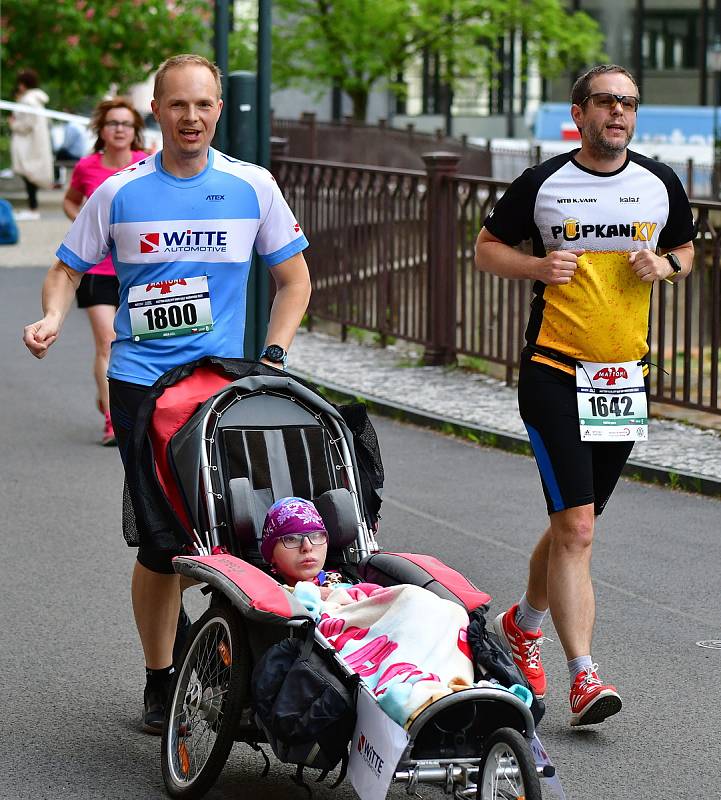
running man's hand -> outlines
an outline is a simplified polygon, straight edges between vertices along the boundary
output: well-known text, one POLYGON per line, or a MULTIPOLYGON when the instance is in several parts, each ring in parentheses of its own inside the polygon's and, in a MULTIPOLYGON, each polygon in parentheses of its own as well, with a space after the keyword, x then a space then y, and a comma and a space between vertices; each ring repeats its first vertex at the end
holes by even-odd
POLYGON ((642 282, 651 282, 665 279, 675 274, 669 262, 666 258, 657 255, 649 249, 642 249, 630 253, 629 260, 632 269, 642 282))
POLYGON ((60 321, 55 315, 43 317, 45 318, 29 325, 24 328, 23 340, 25 345, 36 358, 41 359, 46 355, 49 348, 55 341, 59 337, 60 321))
POLYGON ((548 285, 561 285, 570 283, 575 274, 578 264, 578 257, 584 254, 586 250, 555 250, 543 258, 538 259, 532 270, 532 278, 548 285))
POLYGON ((24 327, 23 341, 33 355, 37 358, 42 358, 46 355, 49 348, 56 340, 82 278, 82 274, 58 259, 49 270, 43 283, 42 294, 42 306, 44 317, 40 320, 24 327))

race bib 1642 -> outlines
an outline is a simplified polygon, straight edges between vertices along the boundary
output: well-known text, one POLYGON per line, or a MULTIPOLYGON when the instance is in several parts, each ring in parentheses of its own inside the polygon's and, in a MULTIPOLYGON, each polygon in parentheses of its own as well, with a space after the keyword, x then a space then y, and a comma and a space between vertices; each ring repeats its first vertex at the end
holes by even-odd
POLYGON ((633 361, 614 364, 579 362, 576 368, 577 396, 581 441, 644 441, 648 439, 648 419, 647 398, 644 383, 642 362, 633 361))

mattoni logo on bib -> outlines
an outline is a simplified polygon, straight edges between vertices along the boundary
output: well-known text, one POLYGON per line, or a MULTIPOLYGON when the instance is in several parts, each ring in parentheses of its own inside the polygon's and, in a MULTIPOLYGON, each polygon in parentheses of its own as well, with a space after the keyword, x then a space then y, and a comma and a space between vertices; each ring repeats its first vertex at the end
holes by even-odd
POLYGON ((160 289, 160 294, 163 295, 171 293, 172 287, 176 285, 181 286, 187 286, 187 281, 184 279, 179 279, 175 280, 168 280, 147 284, 145 291, 149 292, 155 289, 160 289))
POLYGON ((601 379, 601 380, 605 380, 607 385, 611 386, 615 385, 617 380, 624 379, 628 379, 628 374, 625 368, 621 367, 604 367, 595 374, 593 378, 594 381, 601 379))

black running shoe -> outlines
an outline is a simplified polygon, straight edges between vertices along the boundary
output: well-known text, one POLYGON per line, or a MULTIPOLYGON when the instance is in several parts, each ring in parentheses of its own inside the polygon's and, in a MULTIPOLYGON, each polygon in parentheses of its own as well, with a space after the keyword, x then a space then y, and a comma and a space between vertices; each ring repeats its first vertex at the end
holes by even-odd
POLYGON ((165 714, 165 709, 168 692, 168 685, 161 685, 159 686, 147 683, 144 692, 144 710, 142 726, 143 731, 154 735, 158 735, 162 734, 165 714))

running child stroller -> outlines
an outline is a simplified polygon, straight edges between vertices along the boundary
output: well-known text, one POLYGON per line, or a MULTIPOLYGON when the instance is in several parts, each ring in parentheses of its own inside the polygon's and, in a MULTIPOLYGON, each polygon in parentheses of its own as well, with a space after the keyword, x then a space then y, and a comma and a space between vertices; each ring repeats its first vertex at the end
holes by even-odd
MULTIPOLYGON (((324 760, 319 746, 299 751, 299 741, 284 741, 262 721, 252 697, 252 671, 271 649, 297 639, 299 650, 315 652, 336 695, 351 697, 351 713, 359 691, 358 678, 319 631, 306 608, 270 575, 258 549, 266 510, 278 497, 297 496, 313 500, 328 530, 328 563, 351 583, 364 581, 386 586, 414 584, 465 607, 472 615, 484 611, 491 598, 461 575, 432 556, 380 552, 375 536, 383 473, 375 434, 362 406, 335 407, 307 385, 275 369, 242 360, 207 358, 168 372, 156 384, 139 416, 133 450, 136 461, 155 465, 138 472, 138 487, 151 509, 146 525, 163 518, 187 544, 187 554, 174 559, 175 572, 206 584, 211 606, 193 626, 171 688, 162 740, 162 773, 168 793, 177 798, 201 798, 215 782, 235 741, 259 750, 267 742, 282 761, 328 770, 337 764, 324 760)), ((534 718, 525 700, 503 688, 486 685, 449 694, 425 707, 407 728, 408 740, 391 776, 412 794, 424 783, 440 785, 456 798, 541 798, 540 779, 555 772, 536 739, 534 718)), ((343 740, 342 777, 354 722, 346 716, 334 729, 334 738, 343 740)))

